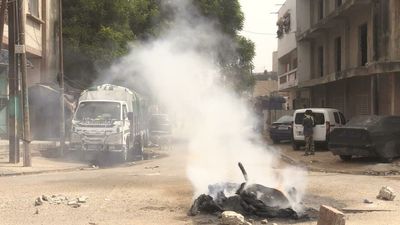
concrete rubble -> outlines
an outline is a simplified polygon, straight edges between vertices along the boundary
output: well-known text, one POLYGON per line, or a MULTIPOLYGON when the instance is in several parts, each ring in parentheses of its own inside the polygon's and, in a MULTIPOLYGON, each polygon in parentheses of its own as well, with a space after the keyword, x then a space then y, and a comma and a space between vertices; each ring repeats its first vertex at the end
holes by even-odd
POLYGON ((376 197, 379 199, 389 201, 393 201, 395 199, 396 195, 393 189, 390 187, 384 186, 386 187, 382 187, 380 191, 378 196, 376 197))
POLYGON ((317 225, 345 225, 345 214, 340 211, 332 207, 324 205, 320 206, 319 217, 317 225))
POLYGON ((88 197, 84 196, 83 196, 76 198, 71 198, 71 199, 63 195, 51 195, 53 196, 42 195, 42 197, 38 197, 35 201, 35 206, 41 206, 45 202, 52 205, 60 205, 62 204, 67 205, 73 208, 77 208, 81 206, 83 204, 87 202, 88 197))
POLYGON ((226 211, 222 213, 221 222, 222 225, 247 225, 248 223, 244 220, 244 216, 238 213, 231 211, 226 211))
POLYGON ((268 224, 268 221, 269 220, 265 219, 261 221, 261 224, 268 224))

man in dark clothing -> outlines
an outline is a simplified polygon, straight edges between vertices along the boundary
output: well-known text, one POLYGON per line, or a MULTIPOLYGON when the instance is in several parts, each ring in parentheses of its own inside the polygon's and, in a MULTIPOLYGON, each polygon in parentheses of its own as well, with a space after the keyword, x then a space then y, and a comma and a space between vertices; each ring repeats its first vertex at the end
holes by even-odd
POLYGON ((303 133, 305 137, 306 146, 305 153, 304 155, 306 156, 315 154, 314 146, 314 142, 313 138, 314 130, 313 130, 315 125, 313 116, 313 112, 310 110, 306 110, 304 119, 303 120, 303 124, 304 130, 303 128, 303 133))

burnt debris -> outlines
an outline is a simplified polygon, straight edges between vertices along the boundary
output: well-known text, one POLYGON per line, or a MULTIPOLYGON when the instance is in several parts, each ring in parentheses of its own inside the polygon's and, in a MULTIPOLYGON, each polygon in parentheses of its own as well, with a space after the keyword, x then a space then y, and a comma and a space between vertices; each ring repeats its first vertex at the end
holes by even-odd
MULTIPOLYGON (((229 183, 224 183, 212 185, 208 187, 210 193, 214 196, 203 194, 198 197, 194 202, 188 214, 191 216, 195 216, 201 213, 211 214, 215 214, 217 215, 225 211, 233 211, 246 216, 257 216, 263 218, 282 218, 299 219, 300 217, 296 211, 292 209, 289 200, 281 191, 258 184, 247 185, 248 176, 242 164, 239 162, 239 167, 242 172, 246 182, 241 184, 229 183), (231 195, 228 197, 225 195, 231 195)), ((291 195, 295 193, 295 188, 288 194, 291 195)))

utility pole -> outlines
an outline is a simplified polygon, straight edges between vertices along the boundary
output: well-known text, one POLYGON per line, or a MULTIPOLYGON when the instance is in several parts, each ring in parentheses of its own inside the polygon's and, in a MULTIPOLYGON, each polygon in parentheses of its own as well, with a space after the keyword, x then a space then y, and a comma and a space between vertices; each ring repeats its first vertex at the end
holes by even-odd
POLYGON ((16 35, 16 1, 10 1, 8 7, 8 22, 9 44, 9 62, 8 75, 9 93, 8 116, 9 130, 8 128, 9 138, 9 162, 15 164, 20 162, 20 157, 19 140, 17 132, 18 128, 18 123, 17 119, 18 107, 18 82, 17 67, 15 51, 16 35))
POLYGON ((32 166, 31 159, 30 144, 31 140, 30 133, 29 107, 28 95, 27 74, 27 65, 25 43, 25 29, 26 21, 25 4, 24 0, 18 0, 19 37, 18 52, 20 56, 20 63, 21 79, 22 85, 21 83, 22 92, 23 118, 23 141, 24 145, 23 164, 24 167, 28 167, 32 166))
POLYGON ((62 0, 59 0, 59 53, 59 68, 60 90, 60 103, 61 113, 60 118, 61 116, 60 127, 60 156, 64 156, 65 144, 65 114, 64 93, 64 72, 63 51, 63 30, 62 9, 62 0))

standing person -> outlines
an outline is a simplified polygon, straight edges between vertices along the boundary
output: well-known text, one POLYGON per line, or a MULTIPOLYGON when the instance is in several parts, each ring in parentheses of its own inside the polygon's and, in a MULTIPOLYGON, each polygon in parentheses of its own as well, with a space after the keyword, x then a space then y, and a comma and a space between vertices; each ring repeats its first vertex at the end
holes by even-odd
POLYGON ((303 128, 304 126, 303 133, 305 137, 306 146, 305 153, 304 155, 306 156, 315 154, 313 137, 315 122, 314 124, 313 112, 310 110, 306 110, 305 115, 303 122, 303 128))

